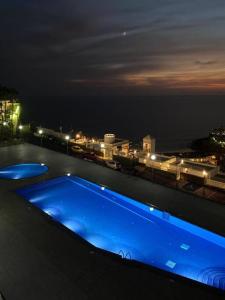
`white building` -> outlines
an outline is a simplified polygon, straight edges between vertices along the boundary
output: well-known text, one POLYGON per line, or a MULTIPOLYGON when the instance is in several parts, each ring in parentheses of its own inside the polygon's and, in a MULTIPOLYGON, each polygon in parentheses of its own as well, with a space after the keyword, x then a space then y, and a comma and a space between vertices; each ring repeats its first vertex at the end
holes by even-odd
POLYGON ((160 170, 175 174, 177 180, 181 180, 181 176, 186 179, 192 181, 194 177, 197 179, 203 180, 204 184, 216 187, 225 190, 225 174, 219 171, 219 167, 211 164, 202 163, 194 162, 189 159, 181 159, 174 156, 168 156, 155 154, 153 155, 149 153, 145 154, 143 153, 139 157, 139 162, 146 165, 146 166, 151 168, 160 170))
POLYGON ((170 164, 176 162, 176 157, 174 156, 167 156, 163 155, 146 153, 141 153, 143 154, 139 156, 139 162, 144 164, 148 167, 161 170, 168 171, 170 170, 170 164))
POLYGON ((108 133, 104 135, 104 140, 100 141, 100 150, 103 154, 104 159, 112 159, 114 154, 115 155, 127 156, 129 151, 129 140, 125 140, 116 138, 115 134, 108 133))
POLYGON ((143 140, 143 151, 147 153, 155 153, 155 138, 150 136, 151 135, 148 135, 144 137, 143 140))

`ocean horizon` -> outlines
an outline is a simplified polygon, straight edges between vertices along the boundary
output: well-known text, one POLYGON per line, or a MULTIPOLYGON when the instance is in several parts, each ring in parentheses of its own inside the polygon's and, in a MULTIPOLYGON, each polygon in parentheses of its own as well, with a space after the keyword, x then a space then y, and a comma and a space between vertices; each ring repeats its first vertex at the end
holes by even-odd
POLYGON ((156 138, 156 151, 169 151, 183 149, 189 147, 192 140, 208 136, 209 132, 214 128, 219 127, 225 124, 225 116, 224 112, 221 108, 222 104, 225 100, 225 96, 220 96, 153 96, 145 97, 141 96, 127 97, 122 96, 78 97, 49 97, 45 96, 33 97, 25 96, 23 103, 23 118, 24 122, 31 122, 37 125, 58 130, 62 126, 64 132, 69 132, 72 128, 75 132, 82 130, 86 135, 103 137, 104 133, 113 133, 122 138, 126 138, 136 142, 140 141, 146 134, 150 134, 156 138))

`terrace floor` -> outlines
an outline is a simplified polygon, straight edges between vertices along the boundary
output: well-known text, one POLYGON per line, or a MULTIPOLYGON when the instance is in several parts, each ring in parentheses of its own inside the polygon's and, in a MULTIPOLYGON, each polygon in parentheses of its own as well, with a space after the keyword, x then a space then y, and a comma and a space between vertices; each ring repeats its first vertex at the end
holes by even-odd
POLYGON ((212 176, 212 180, 214 180, 225 183, 225 175, 223 174, 219 174, 217 175, 213 177, 212 176))
POLYGON ((111 170, 104 167, 30 144, 25 144, 0 148, 0 167, 12 164, 26 162, 41 162, 49 166, 49 173, 30 179, 16 181, 0 179, 0 289, 7 300, 34 299, 58 300, 91 299, 161 299, 165 300, 196 299, 205 300, 223 299, 223 293, 199 284, 137 263, 125 261, 96 249, 71 232, 52 220, 20 197, 14 191, 18 188, 36 182, 63 175, 69 172, 95 182, 106 185, 110 188, 133 198, 156 206, 188 221, 223 235, 225 234, 225 206, 221 205, 140 179, 111 170))

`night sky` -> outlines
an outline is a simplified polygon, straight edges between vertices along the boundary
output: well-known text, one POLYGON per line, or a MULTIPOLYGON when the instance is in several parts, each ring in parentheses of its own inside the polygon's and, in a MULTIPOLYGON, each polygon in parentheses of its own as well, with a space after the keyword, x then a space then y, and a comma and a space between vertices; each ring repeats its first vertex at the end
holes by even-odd
POLYGON ((121 94, 129 95, 138 94, 142 95, 157 94, 216 94, 225 92, 225 0, 219 0, 100 0, 2 0, 0 4, 0 30, 1 38, 0 47, 1 83, 16 88, 24 95, 68 95, 79 94, 84 95, 99 94, 121 94))

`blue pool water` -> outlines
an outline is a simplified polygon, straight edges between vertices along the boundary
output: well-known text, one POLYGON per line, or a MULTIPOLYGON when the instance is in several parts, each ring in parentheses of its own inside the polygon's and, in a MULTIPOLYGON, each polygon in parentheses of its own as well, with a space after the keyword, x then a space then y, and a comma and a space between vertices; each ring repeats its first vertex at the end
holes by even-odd
POLYGON ((167 213, 153 208, 78 177, 71 176, 71 177, 64 176, 18 190, 17 192, 22 196, 49 215, 93 245, 99 248, 121 255, 123 258, 135 260, 178 275, 218 288, 225 290, 225 238, 208 231, 177 218, 167 213))
POLYGON ((42 164, 34 163, 25 163, 23 164, 18 164, 5 167, 0 169, 0 178, 11 179, 19 179, 28 178, 40 175, 48 171, 48 167, 42 164))

